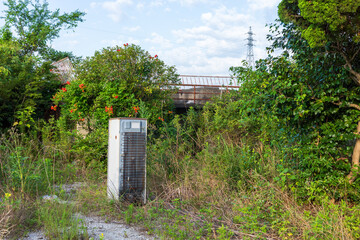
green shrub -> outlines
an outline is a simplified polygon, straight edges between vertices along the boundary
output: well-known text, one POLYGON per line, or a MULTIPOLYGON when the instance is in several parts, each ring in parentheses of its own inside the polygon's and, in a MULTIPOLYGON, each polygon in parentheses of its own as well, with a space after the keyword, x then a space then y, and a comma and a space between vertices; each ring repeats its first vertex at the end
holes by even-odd
POLYGON ((168 67, 156 56, 152 56, 138 46, 125 44, 124 47, 105 48, 83 61, 78 68, 75 81, 69 82, 53 96, 54 104, 51 109, 61 108, 61 116, 59 120, 64 130, 73 131, 76 127, 84 132, 78 137, 68 133, 76 138, 71 150, 79 156, 83 155, 86 162, 106 160, 108 120, 114 117, 138 117, 147 118, 149 126, 161 126, 163 121, 169 121, 172 117, 170 96, 174 88, 171 84, 178 83, 178 77, 174 67, 168 67))

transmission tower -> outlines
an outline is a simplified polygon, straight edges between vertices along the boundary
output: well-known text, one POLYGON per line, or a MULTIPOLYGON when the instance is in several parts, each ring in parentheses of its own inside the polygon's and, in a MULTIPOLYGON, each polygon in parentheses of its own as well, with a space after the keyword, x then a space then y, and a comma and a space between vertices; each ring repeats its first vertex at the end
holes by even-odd
POLYGON ((253 49, 254 43, 252 42, 256 41, 253 39, 253 35, 255 35, 252 31, 251 27, 250 25, 250 29, 248 33, 248 38, 245 40, 248 40, 247 47, 247 57, 246 59, 249 65, 249 67, 253 68, 255 64, 254 60, 254 56, 253 49))

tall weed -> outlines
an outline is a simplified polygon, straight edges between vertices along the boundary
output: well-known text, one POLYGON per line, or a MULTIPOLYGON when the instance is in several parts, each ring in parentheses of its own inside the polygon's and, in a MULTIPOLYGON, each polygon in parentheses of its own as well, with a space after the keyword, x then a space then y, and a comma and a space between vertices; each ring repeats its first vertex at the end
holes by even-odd
POLYGON ((77 211, 73 206, 65 204, 60 204, 56 202, 50 202, 46 203, 41 203, 38 208, 37 212, 39 224, 43 226, 43 230, 48 239, 61 239, 65 240, 72 239, 88 239, 87 229, 83 220, 73 215, 77 211))
POLYGON ((23 196, 26 194, 32 194, 47 191, 54 181, 54 175, 55 167, 54 160, 46 157, 44 154, 43 148, 36 137, 32 139, 23 134, 18 133, 14 130, 10 130, 7 134, 2 136, 0 140, 0 154, 2 157, 0 167, 0 185, 2 189, 10 189, 15 192, 20 192, 23 196))

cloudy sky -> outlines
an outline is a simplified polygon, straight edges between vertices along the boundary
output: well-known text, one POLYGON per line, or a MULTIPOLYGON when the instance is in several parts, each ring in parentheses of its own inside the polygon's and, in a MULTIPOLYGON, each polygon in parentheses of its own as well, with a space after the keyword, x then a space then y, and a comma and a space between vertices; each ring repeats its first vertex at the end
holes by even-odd
MULTIPOLYGON (((270 44, 265 40, 269 30, 265 25, 273 22, 277 17, 277 5, 281 0, 132 0, 47 0, 52 9, 59 8, 63 12, 69 12, 77 9, 86 12, 85 20, 73 31, 61 33, 61 37, 52 43, 53 47, 59 50, 70 51, 79 56, 92 56, 95 51, 105 47, 133 43, 139 45, 153 55, 157 54, 168 65, 174 65, 177 69, 179 74, 208 75, 229 75, 229 67, 240 65, 241 61, 246 59, 247 49, 246 43, 247 33, 251 25, 254 35, 255 42, 254 53, 255 59, 266 57, 266 47, 270 44)), ((0 5, 0 11, 4 10, 4 6, 0 5)))

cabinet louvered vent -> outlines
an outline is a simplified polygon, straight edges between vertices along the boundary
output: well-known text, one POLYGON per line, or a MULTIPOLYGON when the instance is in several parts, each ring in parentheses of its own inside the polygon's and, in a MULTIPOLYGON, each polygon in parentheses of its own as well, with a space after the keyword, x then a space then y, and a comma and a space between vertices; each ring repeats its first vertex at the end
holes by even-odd
POLYGON ((146 198, 146 153, 147 123, 146 119, 126 118, 116 118, 109 121, 109 136, 108 159, 108 177, 107 181, 108 187, 108 197, 116 199, 123 199, 131 201, 142 200, 145 204, 146 198))
POLYGON ((138 194, 142 192, 145 187, 144 185, 145 181, 145 159, 146 155, 144 146, 146 146, 146 133, 138 133, 126 132, 124 135, 124 176, 123 181, 125 184, 124 193, 134 194, 136 198, 139 198, 138 194))

